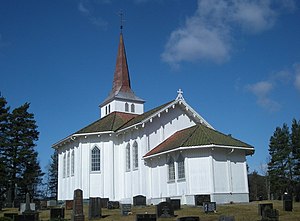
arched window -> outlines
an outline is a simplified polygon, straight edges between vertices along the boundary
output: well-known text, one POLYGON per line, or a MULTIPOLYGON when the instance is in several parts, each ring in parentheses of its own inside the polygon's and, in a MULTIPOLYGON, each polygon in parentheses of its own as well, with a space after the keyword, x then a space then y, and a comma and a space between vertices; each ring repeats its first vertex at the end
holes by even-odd
POLYGON ((131 104, 131 112, 133 112, 134 114, 135 110, 135 105, 133 104, 131 104))
POLYGON ((178 179, 185 179, 185 172, 184 157, 183 159, 182 155, 179 155, 178 159, 177 159, 178 179))
POLYGON ((108 112, 108 107, 106 105, 105 109, 105 113, 107 116, 108 112))
POLYGON ((66 161, 67 167, 66 176, 69 177, 70 173, 70 154, 68 151, 67 158, 67 163, 66 161))
POLYGON ((91 171, 100 171, 100 149, 96 146, 92 149, 91 154, 91 171))
POLYGON ((133 143, 133 169, 137 169, 138 167, 138 145, 136 141, 133 143))
POLYGON ((75 164, 74 166, 75 162, 74 155, 74 150, 72 150, 71 155, 71 176, 74 176, 74 172, 75 170, 74 168, 75 164))
POLYGON ((128 143, 126 147, 126 171, 130 171, 130 162, 131 164, 130 159, 130 144, 128 143))
POLYGON ((111 111, 111 107, 112 106, 108 105, 108 113, 112 112, 111 111))
POLYGON ((126 101, 125 106, 125 111, 128 112, 129 110, 129 105, 126 101))
POLYGON ((174 181, 175 179, 175 168, 174 161, 172 157, 171 156, 168 162, 168 180, 170 181, 174 181))
POLYGON ((64 154, 63 157, 63 178, 67 177, 66 176, 66 154, 64 154))

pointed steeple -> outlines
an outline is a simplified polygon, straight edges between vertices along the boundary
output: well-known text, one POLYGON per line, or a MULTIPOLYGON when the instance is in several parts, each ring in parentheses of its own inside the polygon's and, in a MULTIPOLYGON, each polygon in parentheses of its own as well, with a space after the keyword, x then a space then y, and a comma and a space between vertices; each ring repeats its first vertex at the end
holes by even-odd
POLYGON ((123 37, 123 36, 122 32, 120 35, 120 39, 118 49, 118 51, 116 63, 114 77, 113 82, 112 93, 116 95, 117 94, 120 92, 130 92, 134 93, 131 91, 130 78, 128 68, 126 55, 123 37))
MULTIPOLYGON (((102 110, 102 108, 113 101, 124 102, 127 104, 126 105, 132 104, 136 104, 140 105, 144 103, 145 101, 135 95, 131 88, 130 78, 127 61, 124 41, 122 32, 121 30, 120 36, 117 56, 115 69, 113 81, 112 89, 109 95, 100 106, 102 110)), ((113 111, 123 111, 118 108, 120 105, 117 106, 113 105, 111 106, 115 106, 115 108, 107 107, 112 111, 101 110, 101 113, 109 113, 113 111)), ((123 112, 129 112, 126 107, 123 112)), ((107 115, 105 114, 101 114, 101 116, 107 115)), ((143 111, 143 108, 139 109, 143 111)))

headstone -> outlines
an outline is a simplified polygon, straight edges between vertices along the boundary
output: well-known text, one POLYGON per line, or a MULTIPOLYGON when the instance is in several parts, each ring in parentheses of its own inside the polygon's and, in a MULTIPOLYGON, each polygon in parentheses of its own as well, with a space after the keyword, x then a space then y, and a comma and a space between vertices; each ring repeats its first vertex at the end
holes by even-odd
POLYGON ((109 198, 101 198, 101 208, 107 208, 107 204, 109 200, 109 198))
POLYGON ((81 189, 77 189, 75 190, 74 191, 73 208, 71 219, 71 221, 84 221, 83 206, 83 191, 81 189))
POLYGON ((131 204, 121 204, 120 209, 121 207, 121 215, 125 216, 129 215, 130 212, 131 214, 131 204))
POLYGON ((261 203, 263 204, 258 204, 258 215, 262 216, 264 211, 264 210, 269 209, 273 209, 273 203, 261 203))
POLYGON ((65 209, 68 210, 73 210, 73 200, 66 200, 65 203, 65 209))
POLYGON ((57 205, 57 201, 55 200, 48 200, 47 203, 47 207, 49 208, 58 206, 57 205))
POLYGON ((30 197, 29 193, 26 193, 26 199, 25 210, 20 217, 20 219, 31 221, 38 221, 39 219, 39 213, 35 211, 35 204, 33 205, 34 209, 32 209, 30 201, 30 197))
POLYGON ((292 211, 293 209, 293 200, 292 195, 285 193, 283 196, 283 210, 286 211, 292 211))
POLYGON ((133 206, 146 206, 146 196, 140 195, 136 195, 138 196, 134 196, 133 199, 133 206))
POLYGON ((233 216, 222 216, 224 215, 220 216, 218 221, 235 221, 235 217, 233 216))
POLYGON ((156 206, 156 214, 158 218, 167 218, 174 217, 174 210, 171 204, 167 202, 162 202, 157 205, 156 206))
POLYGON ((40 209, 42 210, 46 210, 47 208, 47 201, 45 200, 41 200, 40 203, 40 209))
POLYGON ((195 205, 198 206, 203 206, 203 203, 206 202, 211 202, 210 195, 195 195, 194 197, 195 201, 195 205))
POLYGON ((25 211, 22 212, 25 213, 23 212, 28 213, 30 213, 34 211, 35 211, 35 203, 34 205, 34 209, 31 209, 30 197, 29 193, 26 193, 26 198, 25 211))
POLYGON ((157 220, 156 215, 157 214, 136 214, 136 220, 134 221, 155 221, 157 220))
POLYGON ((108 201, 107 204, 107 209, 118 209, 120 206, 118 201, 108 201))
MULTIPOLYGON (((26 203, 21 203, 20 206, 20 210, 19 208, 20 213, 22 213, 26 211, 26 203)), ((30 203, 30 211, 35 211, 36 210, 35 205, 35 203, 30 203)))
POLYGON ((50 208, 50 220, 54 220, 52 219, 57 220, 64 219, 65 215, 65 209, 63 208, 50 208))
POLYGON ((279 214, 278 210, 274 209, 266 209, 263 211, 263 215, 261 221, 279 221, 279 214))
POLYGON ((95 197, 97 198, 90 198, 89 201, 89 219, 101 218, 102 217, 101 208, 101 198, 99 197, 95 197))
POLYGON ((177 218, 177 221, 200 221, 200 218, 196 216, 189 216, 185 217, 177 218))
POLYGON ((216 202, 204 202, 203 205, 203 209, 205 213, 215 212, 216 210, 216 202))
POLYGON ((174 210, 180 210, 181 208, 181 203, 180 199, 171 199, 170 202, 174 210))

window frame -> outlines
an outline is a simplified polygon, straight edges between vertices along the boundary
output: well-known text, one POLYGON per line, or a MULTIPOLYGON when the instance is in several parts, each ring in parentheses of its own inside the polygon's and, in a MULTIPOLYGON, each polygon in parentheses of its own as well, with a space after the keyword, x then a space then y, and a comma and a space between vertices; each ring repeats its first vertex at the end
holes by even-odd
POLYGON ((96 145, 91 149, 91 172, 93 173, 97 173, 101 172, 101 152, 100 148, 96 145))
POLYGON ((130 145, 130 143, 128 143, 125 148, 125 162, 126 166, 125 164, 126 171, 130 171, 131 169, 131 157, 130 148, 131 150, 130 145))
POLYGON ((133 159, 132 161, 133 165, 133 169, 136 170, 137 170, 139 166, 139 161, 138 163, 139 158, 138 153, 138 143, 135 141, 132 146, 132 159, 133 159))

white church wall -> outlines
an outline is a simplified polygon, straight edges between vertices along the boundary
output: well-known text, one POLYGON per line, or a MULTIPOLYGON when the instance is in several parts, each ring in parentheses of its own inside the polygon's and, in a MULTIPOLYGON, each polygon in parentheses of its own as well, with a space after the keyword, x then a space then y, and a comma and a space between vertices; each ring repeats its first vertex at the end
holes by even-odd
POLYGON ((230 159, 231 163, 230 162, 232 177, 232 192, 237 193, 241 193, 248 192, 248 184, 247 179, 244 178, 247 176, 246 165, 246 161, 244 151, 236 150, 230 155, 230 159))
POLYGON ((213 172, 214 184, 214 188, 216 193, 226 193, 230 192, 229 175, 228 167, 227 156, 228 150, 219 149, 215 148, 212 152, 213 160, 213 172))

